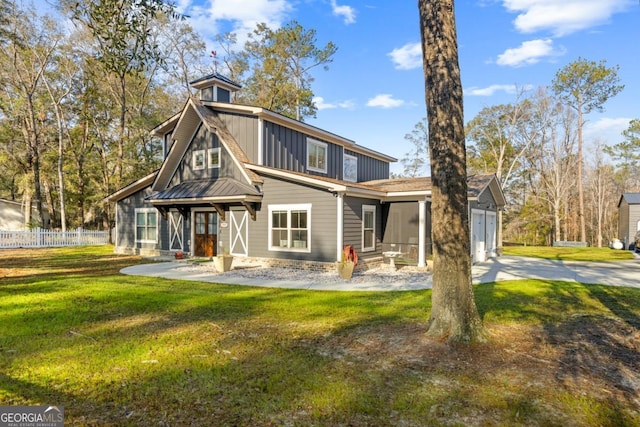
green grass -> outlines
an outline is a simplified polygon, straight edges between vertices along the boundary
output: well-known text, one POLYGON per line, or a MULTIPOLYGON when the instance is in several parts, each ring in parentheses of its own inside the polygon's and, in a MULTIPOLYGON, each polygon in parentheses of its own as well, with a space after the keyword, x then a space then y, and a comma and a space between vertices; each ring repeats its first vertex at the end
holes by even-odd
POLYGON ((566 261, 621 261, 634 259, 632 252, 623 250, 615 250, 608 248, 582 247, 559 247, 537 246, 507 246, 503 248, 504 255, 511 255, 533 257, 566 261))
MULTIPOLYGON (((63 404, 67 424, 92 426, 191 425, 241 426, 284 425, 376 425, 640 425, 638 397, 588 370, 589 379, 603 382, 595 389, 575 383, 581 376, 564 368, 577 366, 572 350, 554 346, 555 340, 579 345, 586 340, 576 334, 576 319, 603 334, 614 321, 620 330, 637 331, 640 327, 640 290, 537 280, 485 284, 475 288, 478 309, 492 337, 490 343, 467 347, 452 347, 424 336, 430 309, 430 291, 400 292, 326 292, 246 287, 118 275, 121 267, 140 262, 139 258, 114 256, 108 246, 91 248, 0 252, 0 405, 63 404), (550 359, 537 364, 547 351, 550 359), (557 367, 555 357, 566 357, 557 367)), ((625 339, 579 352, 582 364, 589 362, 587 355, 602 358, 610 369, 637 369, 639 356, 625 339), (627 350, 632 361, 610 359, 610 350, 617 354, 627 350)))

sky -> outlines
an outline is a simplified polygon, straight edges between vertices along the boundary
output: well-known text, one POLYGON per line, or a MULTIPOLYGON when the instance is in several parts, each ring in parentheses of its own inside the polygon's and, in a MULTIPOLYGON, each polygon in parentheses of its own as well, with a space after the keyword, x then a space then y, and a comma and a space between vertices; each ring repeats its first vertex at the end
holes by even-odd
MULTIPOLYGON (((401 159, 413 146, 404 138, 426 114, 417 1, 366 0, 178 0, 179 11, 189 16, 190 23, 214 49, 213 40, 216 34, 232 31, 242 40, 260 22, 267 23, 273 30, 295 19, 307 30, 315 29, 318 48, 331 41, 339 48, 327 70, 314 68, 312 88, 318 110, 316 118, 307 118, 306 122, 352 140, 361 145, 401 159)), ((557 71, 579 58, 598 62, 603 60, 608 67, 619 66, 618 75, 625 89, 606 103, 604 113, 589 113, 585 127, 585 147, 587 151, 597 143, 614 144, 623 140, 621 133, 633 118, 640 118, 640 52, 636 43, 640 43, 640 3, 636 0, 456 0, 455 7, 460 63, 464 96, 464 122, 471 120, 485 107, 516 102, 521 91, 550 85, 557 71)), ((399 162, 391 167, 392 172, 403 171, 399 162)))
MULTIPOLYGON (((295 20, 307 30, 315 29, 317 48, 332 42, 339 48, 327 70, 318 67, 312 70, 314 99, 318 109, 316 117, 304 119, 308 123, 400 160, 412 149, 412 143, 405 138, 426 115, 424 79, 420 43, 418 1, 388 0, 171 0, 208 45, 208 50, 220 50, 214 41, 216 35, 234 31, 242 44, 257 23, 265 23, 273 30, 295 20)), ((486 107, 517 102, 523 92, 550 85, 558 71, 579 58, 597 62, 603 61, 607 67, 619 67, 618 76, 625 89, 604 104, 605 111, 587 114, 584 132, 586 157, 601 144, 613 145, 622 141, 621 132, 628 128, 630 119, 640 118, 640 35, 640 0, 455 0, 455 10, 460 64, 464 97, 465 124, 486 107)), ((403 165, 399 161, 391 166, 391 172, 402 173, 403 165)), ((50 1, 46 0, 35 3, 41 8, 50 1)))

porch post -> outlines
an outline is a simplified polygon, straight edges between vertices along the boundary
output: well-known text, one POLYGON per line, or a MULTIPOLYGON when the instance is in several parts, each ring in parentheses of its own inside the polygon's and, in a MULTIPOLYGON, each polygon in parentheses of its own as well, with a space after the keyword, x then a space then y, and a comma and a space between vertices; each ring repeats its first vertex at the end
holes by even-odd
POLYGON ((341 261, 342 257, 344 241, 343 231, 344 213, 344 197, 343 193, 337 193, 336 196, 337 205, 336 222, 337 226, 336 245, 336 261, 341 261))
POLYGON ((418 267, 425 267, 426 264, 425 259, 425 253, 426 241, 425 237, 426 229, 426 200, 419 200, 419 237, 418 260, 418 267))

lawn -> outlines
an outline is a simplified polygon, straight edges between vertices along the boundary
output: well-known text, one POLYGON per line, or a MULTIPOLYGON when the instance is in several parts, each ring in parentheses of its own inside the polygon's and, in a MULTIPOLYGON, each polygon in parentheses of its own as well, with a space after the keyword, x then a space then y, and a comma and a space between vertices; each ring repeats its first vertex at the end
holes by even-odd
POLYGON ((141 262, 139 258, 113 255, 109 246, 76 249, 0 250, 0 405, 55 404, 65 406, 65 425, 92 426, 403 426, 514 426, 640 426, 640 289, 533 280, 483 284, 475 287, 477 304, 489 336, 489 342, 471 346, 453 346, 424 336, 430 309, 430 291, 394 292, 328 292, 259 288, 126 276, 117 273, 121 267, 141 262))
POLYGON ((566 261, 619 261, 630 260, 634 258, 633 253, 626 250, 615 250, 608 248, 586 247, 557 247, 535 246, 508 246, 503 249, 505 255, 510 255, 525 256, 566 261))

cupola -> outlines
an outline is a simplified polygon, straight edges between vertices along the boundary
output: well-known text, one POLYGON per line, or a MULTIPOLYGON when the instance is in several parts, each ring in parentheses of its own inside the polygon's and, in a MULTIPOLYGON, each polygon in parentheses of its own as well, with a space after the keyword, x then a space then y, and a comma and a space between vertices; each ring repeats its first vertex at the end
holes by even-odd
POLYGON ((213 73, 190 82, 191 86, 199 91, 200 100, 205 101, 224 102, 231 103, 232 94, 242 88, 241 86, 229 79, 217 73, 213 73))

